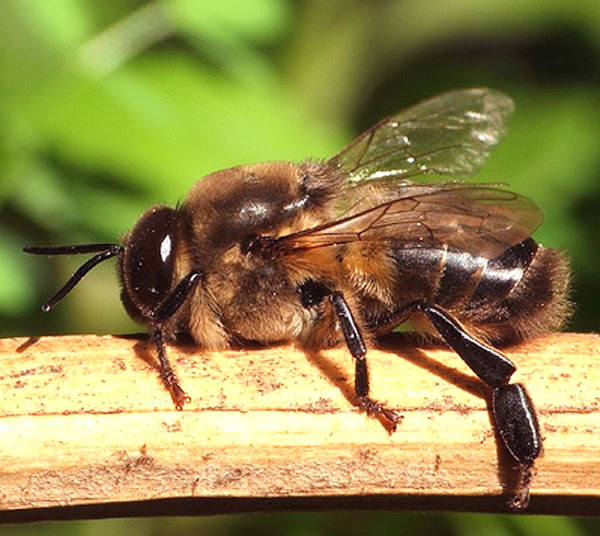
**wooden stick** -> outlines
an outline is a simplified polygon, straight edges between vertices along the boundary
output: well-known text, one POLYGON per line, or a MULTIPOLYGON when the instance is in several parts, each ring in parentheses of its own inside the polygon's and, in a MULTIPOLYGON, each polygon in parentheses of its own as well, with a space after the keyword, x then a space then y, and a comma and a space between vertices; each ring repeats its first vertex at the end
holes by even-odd
MULTIPOLYGON (((154 352, 145 337, 87 336, 0 339, 0 521, 142 515, 220 513, 236 511, 354 508, 503 511, 517 476, 515 464, 492 433, 486 390, 456 355, 444 350, 418 348, 395 336, 368 353, 373 397, 398 410, 404 419, 394 434, 388 433, 379 422, 360 413, 352 403, 353 362, 344 348, 309 356, 289 346, 206 353, 191 345, 168 346, 169 355, 192 402, 178 412, 159 378, 154 352)), ((518 367, 512 381, 524 383, 538 410, 546 448, 535 468, 530 511, 563 514, 600 514, 600 336, 558 333, 505 351, 518 367)))

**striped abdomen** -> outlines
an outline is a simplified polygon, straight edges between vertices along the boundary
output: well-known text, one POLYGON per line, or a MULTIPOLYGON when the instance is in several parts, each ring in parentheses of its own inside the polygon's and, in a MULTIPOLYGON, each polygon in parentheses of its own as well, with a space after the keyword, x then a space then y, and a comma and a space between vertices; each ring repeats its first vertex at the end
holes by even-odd
MULTIPOLYGON (((393 257, 400 275, 397 294, 400 299, 394 317, 400 320, 402 307, 418 301, 423 301, 441 306, 473 331, 494 343, 509 343, 544 332, 557 330, 562 326, 570 311, 567 298, 569 274, 567 261, 559 251, 542 247, 529 237, 491 260, 443 247, 436 248, 404 247, 399 245, 393 248, 393 257)), ((384 317, 368 319, 371 326, 381 326, 387 323, 384 317)))

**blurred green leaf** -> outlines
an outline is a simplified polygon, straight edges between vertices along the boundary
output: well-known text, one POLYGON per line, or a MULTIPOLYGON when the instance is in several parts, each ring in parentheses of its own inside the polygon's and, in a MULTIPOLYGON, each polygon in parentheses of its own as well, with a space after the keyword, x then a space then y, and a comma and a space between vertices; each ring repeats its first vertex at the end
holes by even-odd
POLYGON ((34 293, 30 283, 30 278, 27 273, 23 271, 23 264, 21 259, 24 255, 22 252, 22 246, 15 235, 4 230, 0 230, 0 258, 3 260, 0 263, 0 315, 15 316, 19 314, 23 314, 34 302, 34 293))
POLYGON ((49 2, 45 0, 29 0, 25 2, 15 2, 14 4, 19 11, 21 16, 31 24, 37 34, 44 35, 53 45, 58 50, 67 51, 81 44, 93 30, 93 13, 83 0, 53 0, 49 2))
POLYGON ((178 26, 184 33, 197 36, 205 40, 228 42, 237 46, 242 44, 242 40, 247 40, 255 42, 269 42, 282 35, 290 16, 288 3, 275 0, 221 0, 217 2, 207 2, 202 9, 198 9, 198 3, 194 0, 164 0, 163 3, 172 15, 178 26))
POLYGON ((487 536, 510 536, 512 532, 510 527, 505 521, 503 517, 495 515, 459 514, 449 516, 457 534, 473 535, 478 534, 484 534, 487 536))
POLYGON ((564 247, 576 247, 578 232, 568 214, 579 192, 595 181, 600 165, 597 126, 600 122, 600 101, 596 91, 591 88, 571 89, 568 93, 554 90, 536 91, 520 95, 514 92, 517 108, 504 141, 485 167, 480 176, 488 180, 507 183, 520 192, 532 198, 544 211, 546 219, 537 235, 550 245, 564 247))
POLYGON ((545 516, 536 518, 515 516, 515 517, 508 519, 508 525, 516 528, 518 532, 524 536, 537 536, 541 534, 545 536, 582 536, 586 533, 576 519, 564 517, 550 516, 545 516))
POLYGON ((238 163, 281 158, 292 159, 316 153, 329 145, 331 154, 340 144, 327 128, 274 88, 257 92, 236 86, 230 79, 204 71, 184 56, 177 54, 161 54, 135 63, 101 82, 74 72, 65 73, 51 85, 38 91, 23 107, 53 153, 81 167, 121 177, 131 185, 166 200, 183 196, 193 181, 207 172, 238 163))
POLYGON ((172 17, 175 25, 198 51, 217 63, 225 71, 237 79, 260 85, 271 82, 274 75, 266 58, 256 49, 256 45, 265 45, 272 42, 283 33, 290 17, 288 2, 273 0, 229 0, 207 3, 204 10, 199 10, 197 2, 193 0, 165 0, 164 5, 172 17))
POLYGON ((14 176, 13 199, 16 208, 20 210, 34 222, 40 226, 58 233, 66 231, 69 226, 75 225, 81 219, 82 215, 71 193, 67 189, 61 176, 57 174, 55 170, 36 161, 27 161, 23 160, 13 172, 14 176))

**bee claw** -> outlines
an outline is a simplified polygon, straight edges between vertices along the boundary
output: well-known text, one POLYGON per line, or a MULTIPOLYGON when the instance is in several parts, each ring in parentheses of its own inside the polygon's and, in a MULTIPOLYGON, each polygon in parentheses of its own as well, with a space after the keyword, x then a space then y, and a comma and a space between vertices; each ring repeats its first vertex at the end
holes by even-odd
POLYGON ((395 412, 386 408, 381 404, 367 397, 359 397, 359 406, 367 415, 375 417, 379 419, 388 431, 389 430, 392 434, 396 429, 398 424, 402 421, 402 417, 395 412))
POLYGON ((181 387, 176 383, 169 386, 169 389, 177 410, 182 410, 184 405, 191 402, 191 397, 185 393, 181 387))

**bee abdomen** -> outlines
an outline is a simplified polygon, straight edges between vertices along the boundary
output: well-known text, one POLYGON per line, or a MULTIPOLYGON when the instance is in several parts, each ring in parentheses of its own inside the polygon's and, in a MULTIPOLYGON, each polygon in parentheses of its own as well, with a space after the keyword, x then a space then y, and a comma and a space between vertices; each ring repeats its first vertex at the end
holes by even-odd
POLYGON ((420 248, 402 245, 392 248, 392 254, 400 275, 395 296, 397 301, 393 310, 376 300, 362 297, 362 306, 367 326, 376 333, 385 333, 402 323, 413 314, 417 303, 428 303, 440 306, 465 325, 468 330, 494 344, 507 344, 531 337, 544 332, 556 331, 562 327, 571 312, 568 300, 569 269, 567 260, 560 251, 542 247, 529 237, 492 260, 447 247, 420 248))
POLYGON ((437 292, 436 303, 447 308, 452 308, 458 305, 466 311, 480 311, 493 308, 510 294, 521 282, 525 273, 528 269, 540 248, 533 239, 529 238, 509 248, 496 258, 489 260, 463 253, 449 251, 447 255, 443 273, 437 292))
MULTIPOLYGON (((571 310, 567 298, 569 278, 569 270, 567 261, 559 251, 542 247, 529 237, 522 242, 508 249, 498 257, 486 262, 479 274, 471 279, 476 281, 468 302, 461 305, 455 312, 460 319, 473 325, 491 342, 498 344, 510 343, 534 336, 539 333, 560 330, 571 310)), ((450 256, 438 290, 440 305, 444 306, 444 279, 447 273, 452 273, 452 269, 448 270, 452 257, 450 256)), ((463 292, 469 293, 470 289, 463 287, 463 292)))

